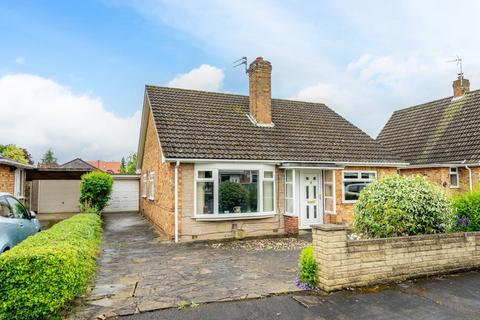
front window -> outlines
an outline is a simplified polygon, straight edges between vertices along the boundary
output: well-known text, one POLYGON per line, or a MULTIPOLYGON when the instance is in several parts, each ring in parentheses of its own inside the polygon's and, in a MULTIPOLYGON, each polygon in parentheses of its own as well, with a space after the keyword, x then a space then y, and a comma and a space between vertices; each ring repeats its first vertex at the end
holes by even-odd
POLYGON ((454 167, 450 168, 450 187, 453 188, 458 188, 459 186, 458 168, 454 167))
POLYGON ((146 198, 147 192, 147 174, 145 173, 143 174, 142 189, 142 197, 146 198))
POLYGON ((293 214, 294 212, 294 171, 290 169, 291 170, 286 169, 288 170, 285 170, 285 212, 288 213, 293 214))
POLYGON ((364 188, 376 178, 376 171, 343 171, 343 201, 346 203, 353 203, 357 201, 360 193, 363 188, 364 188))
POLYGON ((209 169, 196 171, 196 215, 209 214, 216 214, 220 215, 233 214, 244 214, 274 211, 274 170, 246 169, 240 169, 209 169))

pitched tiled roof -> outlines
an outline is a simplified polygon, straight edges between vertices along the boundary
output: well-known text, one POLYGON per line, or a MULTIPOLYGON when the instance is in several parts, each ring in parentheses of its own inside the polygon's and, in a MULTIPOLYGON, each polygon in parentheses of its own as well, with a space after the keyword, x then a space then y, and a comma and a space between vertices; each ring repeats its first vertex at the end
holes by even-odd
POLYGON ((85 161, 79 158, 77 158, 58 166, 58 168, 73 169, 88 170, 93 171, 91 170, 96 170, 96 168, 85 161))
POLYGON ((87 163, 105 172, 113 173, 115 174, 120 173, 120 169, 121 163, 117 161, 105 161, 97 160, 95 161, 87 161, 87 163))
POLYGON ((248 96, 159 87, 147 85, 146 93, 152 109, 163 152, 166 158, 201 159, 223 159, 301 161, 336 162, 371 162, 394 163, 402 162, 399 158, 386 151, 380 144, 329 108, 323 104, 273 99, 272 103, 274 127, 269 128, 254 126, 247 116, 249 109, 249 100, 248 96))
POLYGON ((432 164, 467 161, 471 163, 480 161, 480 89, 466 94, 463 98, 457 99, 447 98, 396 111, 378 136, 378 141, 404 159, 412 164, 432 164))

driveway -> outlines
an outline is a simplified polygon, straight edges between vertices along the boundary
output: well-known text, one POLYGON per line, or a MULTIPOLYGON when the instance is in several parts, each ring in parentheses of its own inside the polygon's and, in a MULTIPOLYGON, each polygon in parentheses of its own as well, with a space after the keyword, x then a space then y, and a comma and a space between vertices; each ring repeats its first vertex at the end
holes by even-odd
POLYGON ((172 320, 176 319, 187 320, 201 319, 216 320, 281 320, 306 319, 343 320, 347 319, 366 320, 384 319, 407 320, 413 319, 420 320, 480 319, 480 272, 471 272, 463 274, 406 282, 388 287, 382 290, 344 291, 338 292, 328 295, 284 295, 261 299, 223 303, 215 303, 193 308, 171 309, 129 316, 121 320, 172 320))
POLYGON ((76 319, 87 319, 103 314, 107 316, 133 314, 133 313, 172 307, 187 303, 201 303, 253 298, 274 294, 297 291, 294 281, 296 274, 299 249, 283 250, 232 250, 205 243, 196 243, 176 244, 168 242, 153 228, 149 222, 136 213, 104 213, 104 238, 95 285, 85 304, 76 314, 76 319))

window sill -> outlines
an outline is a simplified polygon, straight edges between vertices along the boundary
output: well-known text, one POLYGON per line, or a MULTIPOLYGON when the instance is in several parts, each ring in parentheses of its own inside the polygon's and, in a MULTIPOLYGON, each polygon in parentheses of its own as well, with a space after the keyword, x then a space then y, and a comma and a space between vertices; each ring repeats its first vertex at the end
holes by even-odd
POLYGON ((461 187, 459 186, 450 186, 450 189, 458 189, 461 187))
POLYGON ((256 219, 262 219, 274 217, 274 216, 278 214, 271 212, 267 213, 262 213, 228 214, 207 214, 197 215, 192 218, 198 221, 220 221, 233 220, 256 219))
POLYGON ((359 200, 344 200, 343 199, 342 204, 354 204, 359 200))
POLYGON ((148 200, 152 201, 156 200, 153 198, 148 198, 148 200))

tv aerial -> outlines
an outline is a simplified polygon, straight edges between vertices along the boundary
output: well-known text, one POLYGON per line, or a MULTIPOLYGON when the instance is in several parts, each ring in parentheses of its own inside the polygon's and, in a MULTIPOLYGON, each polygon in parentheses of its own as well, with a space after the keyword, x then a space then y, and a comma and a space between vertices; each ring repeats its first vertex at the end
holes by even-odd
POLYGON ((446 61, 450 63, 452 62, 456 62, 457 67, 458 71, 458 75, 463 75, 463 69, 462 62, 462 58, 460 58, 457 54, 456 58, 457 59, 446 61))
POLYGON ((247 57, 243 57, 233 62, 234 66, 233 66, 234 68, 243 65, 245 66, 245 73, 248 74, 248 68, 247 57))

